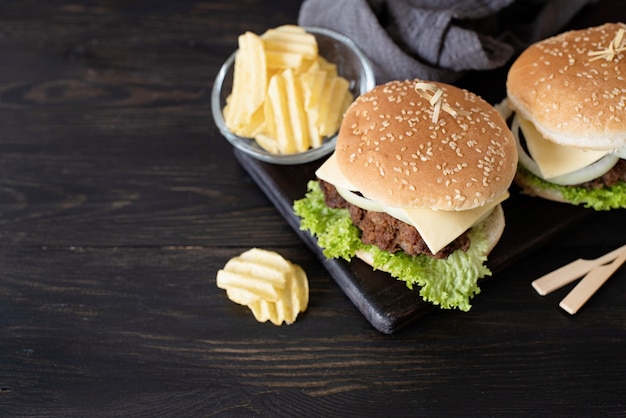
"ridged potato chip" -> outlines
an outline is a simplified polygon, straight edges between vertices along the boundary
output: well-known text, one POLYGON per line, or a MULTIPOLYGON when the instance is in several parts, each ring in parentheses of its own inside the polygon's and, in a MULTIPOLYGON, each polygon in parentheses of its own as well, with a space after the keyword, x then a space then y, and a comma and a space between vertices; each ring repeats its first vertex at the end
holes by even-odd
POLYGON ((241 132, 249 124, 253 116, 262 105, 265 100, 267 81, 267 71, 257 71, 256 69, 266 67, 266 61, 265 50, 261 38, 251 32, 246 32, 238 37, 239 51, 236 58, 232 93, 227 99, 227 105, 224 112, 225 124, 234 132, 241 132))
POLYGON ((306 311, 308 306, 309 294, 308 279, 303 269, 285 259, 278 253, 257 248, 253 248, 229 260, 224 267, 217 274, 217 286, 225 290, 229 299, 234 302, 250 308, 257 321, 262 322, 271 321, 274 325, 291 324, 295 321, 299 313, 306 311))

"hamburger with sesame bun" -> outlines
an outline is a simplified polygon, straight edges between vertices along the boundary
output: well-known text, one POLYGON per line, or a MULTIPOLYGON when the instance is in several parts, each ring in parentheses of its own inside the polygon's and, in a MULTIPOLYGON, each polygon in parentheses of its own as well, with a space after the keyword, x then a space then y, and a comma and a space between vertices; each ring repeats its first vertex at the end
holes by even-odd
POLYGON ((485 263, 488 254, 499 240, 504 228, 504 216, 501 204, 508 196, 508 188, 513 180, 518 162, 515 141, 503 118, 490 104, 471 92, 444 83, 408 80, 388 82, 358 97, 346 111, 338 135, 335 151, 316 172, 317 179, 309 182, 307 195, 294 203, 294 211, 301 219, 301 229, 310 231, 316 238, 326 257, 350 260, 356 257, 406 283, 409 288, 418 287, 422 299, 444 308, 470 309, 470 299, 480 291, 478 283, 481 278, 491 274, 485 263))
POLYGON ((626 107, 626 25, 622 23, 608 23, 597 27, 569 31, 533 44, 516 59, 510 68, 507 79, 507 103, 514 113, 511 126, 519 151, 519 168, 515 180, 526 193, 548 199, 603 210, 626 207, 626 107))

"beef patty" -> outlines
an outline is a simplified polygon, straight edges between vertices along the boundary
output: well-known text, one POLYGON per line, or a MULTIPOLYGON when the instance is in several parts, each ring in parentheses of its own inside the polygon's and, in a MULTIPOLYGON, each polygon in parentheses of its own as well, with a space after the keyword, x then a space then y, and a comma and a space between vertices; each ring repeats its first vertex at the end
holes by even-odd
POLYGON ((363 243, 377 246, 381 249, 393 253, 400 250, 412 256, 423 254, 432 256, 436 258, 446 258, 455 251, 459 249, 465 251, 470 247, 470 240, 467 235, 467 231, 435 254, 431 252, 418 231, 414 227, 383 212, 368 211, 350 203, 340 196, 335 187, 331 184, 322 180, 318 180, 324 195, 326 205, 332 208, 343 208, 348 209, 353 222, 362 232, 361 239, 363 243))

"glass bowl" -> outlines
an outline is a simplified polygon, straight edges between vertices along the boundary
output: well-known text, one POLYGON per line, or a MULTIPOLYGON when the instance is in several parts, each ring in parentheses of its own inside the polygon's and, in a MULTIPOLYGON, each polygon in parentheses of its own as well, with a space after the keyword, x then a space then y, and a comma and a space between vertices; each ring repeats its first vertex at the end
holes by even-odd
MULTIPOLYGON (((335 148, 336 134, 331 137, 326 137, 320 147, 310 149, 304 152, 289 154, 279 154, 271 153, 261 148, 254 139, 242 137, 234 134, 226 127, 222 113, 226 100, 232 89, 235 56, 236 50, 229 57, 221 67, 215 79, 211 95, 211 101, 212 115, 216 125, 224 137, 235 147, 253 157, 266 162, 277 164, 298 164, 313 161, 331 153, 335 148)), ((375 78, 371 63, 352 40, 343 35, 327 29, 322 28, 306 27, 305 30, 315 36, 318 44, 319 54, 337 66, 338 73, 349 81, 350 90, 355 97, 372 89, 375 85, 375 78)))

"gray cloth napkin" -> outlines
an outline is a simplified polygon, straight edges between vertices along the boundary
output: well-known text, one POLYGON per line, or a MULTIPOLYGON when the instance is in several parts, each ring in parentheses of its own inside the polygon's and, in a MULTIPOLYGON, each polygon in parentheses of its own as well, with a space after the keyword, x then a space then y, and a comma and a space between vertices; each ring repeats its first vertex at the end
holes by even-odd
POLYGON ((303 26, 324 27, 342 33, 355 41, 372 62, 378 84, 391 80, 417 78, 447 82, 453 82, 468 70, 488 70, 503 66, 513 56, 531 43, 556 33, 585 5, 596 0, 305 0, 300 10, 298 23, 303 26))

